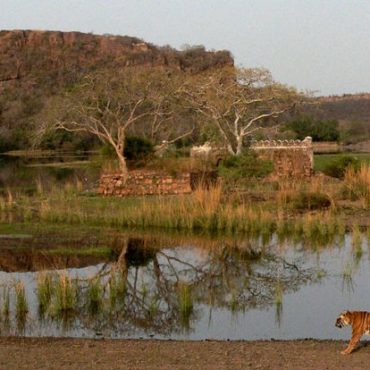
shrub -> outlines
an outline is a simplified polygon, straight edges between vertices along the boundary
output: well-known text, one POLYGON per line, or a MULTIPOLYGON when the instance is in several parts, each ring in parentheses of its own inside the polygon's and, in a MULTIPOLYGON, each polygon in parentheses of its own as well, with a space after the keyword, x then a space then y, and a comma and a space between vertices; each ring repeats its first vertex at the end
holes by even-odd
POLYGON ((254 152, 250 151, 246 151, 240 155, 236 155, 227 157, 226 159, 222 161, 218 169, 219 175, 227 179, 237 180, 241 179, 256 178, 261 178, 265 177, 272 172, 273 168, 272 162, 268 160, 263 160, 259 158, 254 152))
POLYGON ((315 120, 310 117, 300 117, 294 120, 287 123, 282 127, 281 131, 285 131, 287 130, 292 131, 296 134, 296 138, 302 140, 307 136, 311 136, 314 141, 335 141, 339 140, 339 136, 338 121, 334 120, 321 121, 315 120))
POLYGON ((340 178, 344 178, 345 173, 348 168, 351 167, 355 169, 353 170, 358 170, 360 167, 360 161, 355 157, 351 155, 343 155, 334 160, 323 168, 323 172, 327 175, 333 177, 340 178))
MULTIPOLYGON (((142 160, 150 156, 154 151, 154 147, 152 143, 147 139, 139 137, 131 136, 133 137, 126 137, 125 142, 124 155, 127 160, 142 160)), ((105 144, 101 149, 101 153, 106 156, 111 157, 115 157, 115 151, 111 145, 105 144)))
POLYGON ((291 199, 291 203, 293 208, 300 210, 316 210, 323 209, 327 208, 331 206, 331 201, 328 195, 322 193, 304 192, 299 192, 291 199))
POLYGON ((149 140, 144 138, 132 136, 133 137, 127 137, 125 143, 124 156, 129 160, 140 160, 145 158, 152 154, 154 150, 153 145, 149 140))

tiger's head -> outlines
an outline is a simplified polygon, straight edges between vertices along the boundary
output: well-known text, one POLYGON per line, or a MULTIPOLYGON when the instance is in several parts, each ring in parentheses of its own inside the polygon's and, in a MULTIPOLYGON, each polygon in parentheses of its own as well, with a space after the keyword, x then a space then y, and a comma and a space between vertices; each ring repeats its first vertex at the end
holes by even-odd
POLYGON ((350 311, 343 311, 336 320, 335 326, 339 328, 341 328, 344 326, 350 325, 351 323, 351 321, 352 315, 350 311))

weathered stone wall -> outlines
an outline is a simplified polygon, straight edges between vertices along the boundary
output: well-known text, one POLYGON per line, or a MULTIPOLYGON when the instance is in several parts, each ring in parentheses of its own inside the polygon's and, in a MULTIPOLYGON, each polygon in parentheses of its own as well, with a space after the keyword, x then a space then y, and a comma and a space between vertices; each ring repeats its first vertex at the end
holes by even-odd
POLYGON ((190 193, 192 190, 191 188, 190 173, 179 174, 177 177, 171 175, 154 171, 141 171, 138 170, 129 172, 129 176, 126 182, 123 181, 122 175, 118 173, 114 174, 103 174, 100 179, 99 187, 97 191, 99 194, 107 196, 122 196, 155 195, 161 195, 184 194, 190 193))
POLYGON ((257 152, 262 157, 271 160, 274 166, 274 175, 281 177, 291 177, 295 178, 310 177, 313 173, 313 151, 312 140, 310 137, 306 137, 303 141, 297 140, 265 140, 252 143, 251 148, 257 152))

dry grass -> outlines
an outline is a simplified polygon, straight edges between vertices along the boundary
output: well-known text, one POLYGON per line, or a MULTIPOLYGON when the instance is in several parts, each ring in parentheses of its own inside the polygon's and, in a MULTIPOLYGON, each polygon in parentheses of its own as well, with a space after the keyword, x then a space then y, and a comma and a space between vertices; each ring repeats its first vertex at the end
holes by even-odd
POLYGON ((350 167, 346 170, 344 178, 344 183, 351 198, 360 200, 363 207, 366 208, 370 206, 370 167, 366 164, 362 164, 359 170, 355 170, 354 168, 350 167))

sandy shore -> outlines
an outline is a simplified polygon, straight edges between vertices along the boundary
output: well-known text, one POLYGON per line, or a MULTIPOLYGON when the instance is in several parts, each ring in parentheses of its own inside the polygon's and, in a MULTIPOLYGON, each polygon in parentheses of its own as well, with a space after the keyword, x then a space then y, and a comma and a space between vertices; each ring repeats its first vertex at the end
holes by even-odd
POLYGON ((132 340, 94 340, 72 339, 48 339, 0 338, 0 370, 21 369, 77 369, 185 369, 272 369, 296 370, 303 369, 321 370, 328 369, 344 369, 353 370, 370 368, 370 342, 363 342, 355 353, 345 357, 339 353, 347 344, 339 341, 323 341, 309 340, 287 341, 232 341, 228 342, 218 341, 204 341, 200 342, 184 341, 132 340))

